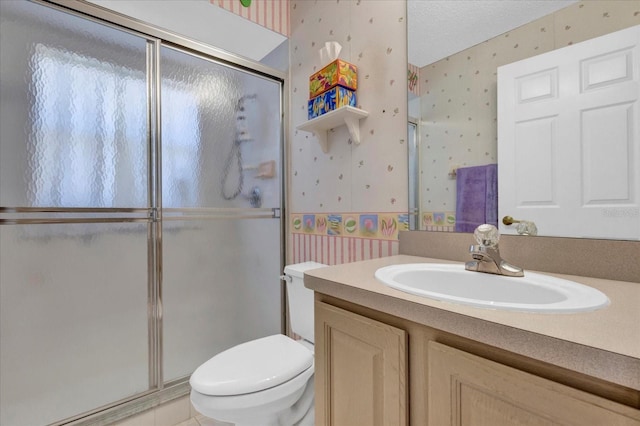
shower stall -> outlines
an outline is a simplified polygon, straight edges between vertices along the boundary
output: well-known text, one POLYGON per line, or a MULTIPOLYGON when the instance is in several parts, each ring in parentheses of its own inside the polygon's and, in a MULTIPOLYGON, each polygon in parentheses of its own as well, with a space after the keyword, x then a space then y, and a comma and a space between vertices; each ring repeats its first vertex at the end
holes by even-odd
POLYGON ((76 11, 54 3, 22 0, 0 2, 0 422, 8 426, 111 421, 187 393, 189 373, 210 357, 238 343, 283 331, 283 289, 279 277, 283 262, 283 75, 268 68, 82 2, 72 4, 76 11))

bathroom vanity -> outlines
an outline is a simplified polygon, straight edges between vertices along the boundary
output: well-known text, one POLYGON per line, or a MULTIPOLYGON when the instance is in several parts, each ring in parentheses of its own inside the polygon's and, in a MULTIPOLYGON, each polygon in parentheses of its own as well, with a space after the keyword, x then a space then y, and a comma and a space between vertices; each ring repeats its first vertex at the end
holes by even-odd
POLYGON ((385 286, 374 278, 375 271, 384 266, 408 263, 454 263, 446 260, 405 255, 389 257, 309 271, 305 275, 305 285, 315 291, 315 313, 316 425, 421 425, 470 424, 489 425, 520 424, 640 425, 640 287, 638 283, 556 274, 549 274, 591 286, 605 293, 612 303, 607 307, 596 311, 567 314, 548 314, 502 311, 460 305, 408 294, 385 286))

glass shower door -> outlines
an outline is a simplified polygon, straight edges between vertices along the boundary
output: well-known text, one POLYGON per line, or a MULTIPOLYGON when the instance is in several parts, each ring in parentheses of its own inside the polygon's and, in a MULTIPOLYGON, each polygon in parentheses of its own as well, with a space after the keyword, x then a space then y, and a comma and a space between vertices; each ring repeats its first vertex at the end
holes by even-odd
POLYGON ((45 6, 25 1, 0 1, 0 425, 26 425, 49 424, 150 390, 148 339, 149 189, 147 79, 147 39, 45 6))
POLYGON ((280 267, 282 259, 281 241, 282 229, 280 214, 282 180, 279 175, 281 154, 281 83, 202 57, 164 46, 160 51, 162 147, 162 259, 163 367, 165 383, 187 376, 202 363, 221 351, 242 342, 281 332, 281 296, 280 267))
MULTIPOLYGON (((158 402, 188 393, 187 378, 196 367, 219 352, 241 342, 280 332, 283 323, 281 286, 282 244, 282 80, 173 46, 160 39, 166 34, 149 31, 147 36, 42 2, 0 1, 0 425, 37 425, 77 420, 101 422, 153 407, 158 402)), ((126 26, 126 18, 113 20, 126 26)))

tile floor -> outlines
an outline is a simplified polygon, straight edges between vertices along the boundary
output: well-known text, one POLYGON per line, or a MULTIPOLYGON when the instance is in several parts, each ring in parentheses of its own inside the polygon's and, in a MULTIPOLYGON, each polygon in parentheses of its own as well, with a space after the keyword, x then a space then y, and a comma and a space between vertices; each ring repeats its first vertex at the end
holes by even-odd
POLYGON ((201 415, 197 415, 197 416, 183 422, 179 423, 174 426, 227 426, 227 425, 231 426, 231 424, 227 423, 216 422, 215 420, 209 419, 201 415))
POLYGON ((188 395, 183 397, 159 406, 124 420, 113 425, 114 426, 232 426, 228 423, 218 422, 200 415, 193 407, 190 402, 188 395))

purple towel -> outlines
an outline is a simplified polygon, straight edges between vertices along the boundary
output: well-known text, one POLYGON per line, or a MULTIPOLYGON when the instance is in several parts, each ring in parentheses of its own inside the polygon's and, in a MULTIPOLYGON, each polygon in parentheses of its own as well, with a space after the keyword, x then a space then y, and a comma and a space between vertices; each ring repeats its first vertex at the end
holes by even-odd
POLYGON ((460 168, 457 171, 456 215, 455 232, 473 232, 477 226, 485 223, 492 224, 497 227, 498 205, 497 180, 497 164, 487 164, 489 165, 460 168))

